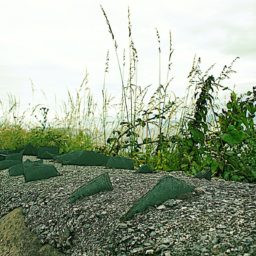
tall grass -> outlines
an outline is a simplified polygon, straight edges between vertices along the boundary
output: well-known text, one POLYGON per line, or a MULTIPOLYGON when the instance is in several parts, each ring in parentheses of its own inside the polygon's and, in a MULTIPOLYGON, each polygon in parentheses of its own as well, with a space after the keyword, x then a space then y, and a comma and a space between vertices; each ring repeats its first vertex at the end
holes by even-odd
POLYGON ((213 174, 229 179, 238 180, 255 181, 256 174, 253 170, 256 165, 256 161, 250 160, 250 167, 243 161, 256 152, 255 119, 255 90, 248 92, 248 98, 240 97, 232 92, 230 102, 222 108, 217 104, 218 92, 229 89, 221 84, 233 73, 233 66, 236 59, 228 66, 224 66, 223 70, 216 78, 211 75, 214 65, 204 72, 201 68, 201 58, 194 58, 192 68, 189 74, 187 91, 184 98, 177 98, 170 88, 173 81, 172 70, 172 64, 173 48, 171 31, 169 35, 169 47, 167 55, 167 71, 166 78, 163 77, 162 68, 163 52, 161 48, 161 38, 159 32, 156 28, 156 38, 158 58, 158 69, 156 73, 158 80, 155 91, 149 96, 149 86, 138 85, 138 64, 139 56, 133 36, 131 14, 129 8, 127 14, 127 29, 128 49, 124 48, 121 53, 108 17, 102 5, 101 10, 105 20, 114 48, 120 80, 121 92, 120 101, 117 105, 113 105, 113 98, 108 94, 107 82, 109 67, 110 54, 107 50, 102 87, 102 106, 99 108, 90 90, 87 72, 75 93, 68 91, 68 101, 60 103, 61 113, 56 113, 55 118, 50 120, 48 114, 50 110, 43 105, 35 105, 20 114, 19 109, 19 103, 15 97, 9 95, 9 101, 7 105, 0 101, 1 112, 0 127, 0 145, 4 148, 18 148, 27 143, 38 145, 56 145, 60 147, 62 153, 78 149, 88 149, 99 150, 111 155, 124 155, 132 157, 138 165, 147 163, 159 170, 181 170, 189 174, 193 174, 207 167, 211 168, 213 174), (109 114, 113 106, 117 113, 115 117, 110 118, 109 114), (29 126, 25 119, 27 115, 32 116, 33 119, 29 126), (233 113, 226 109, 241 110, 232 117, 233 113), (240 149, 243 153, 238 156, 234 156, 240 149), (242 167, 237 165, 237 162, 244 163, 242 167), (248 171, 239 171, 239 167, 248 171), (228 127, 223 127, 224 122, 228 127))

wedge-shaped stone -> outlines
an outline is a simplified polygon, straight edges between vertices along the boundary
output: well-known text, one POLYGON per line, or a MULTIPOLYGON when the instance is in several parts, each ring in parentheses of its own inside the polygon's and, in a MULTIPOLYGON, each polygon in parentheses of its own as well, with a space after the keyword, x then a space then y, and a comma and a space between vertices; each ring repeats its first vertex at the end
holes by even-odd
POLYGON ((16 165, 21 163, 21 161, 17 160, 2 160, 4 161, 0 161, 0 170, 8 169, 9 168, 16 165))
POLYGON ((6 155, 5 160, 16 160, 22 162, 23 156, 23 149, 21 152, 17 153, 13 153, 6 155))
POLYGON ((121 217, 121 220, 124 221, 131 219, 135 214, 140 213, 144 211, 149 207, 152 206, 156 206, 161 204, 165 202, 166 200, 171 199, 177 199, 182 198, 187 194, 193 191, 194 191, 195 187, 186 183, 185 181, 175 178, 171 176, 166 176, 162 178, 161 178, 157 184, 149 191, 142 197, 135 202, 133 206, 129 209, 127 213, 121 217))
POLYGON ((59 148, 57 147, 39 147, 38 149, 37 156, 38 158, 43 159, 53 159, 54 156, 59 154, 59 148))
POLYGON ((1 160, 0 163, 0 170, 7 169, 11 167, 12 166, 22 163, 23 153, 23 151, 22 151, 18 153, 15 153, 3 154, 0 156, 4 157, 4 160, 1 160))
POLYGON ((208 168, 204 170, 197 173, 194 177, 200 179, 205 179, 210 181, 212 177, 212 173, 210 168, 208 168))
POLYGON ((106 165, 107 168, 120 169, 126 169, 133 170, 134 168, 134 161, 131 159, 124 157, 118 156, 114 156, 116 157, 110 157, 106 165))
POLYGON ((113 190, 113 187, 108 173, 104 173, 100 175, 91 180, 87 183, 76 190, 70 195, 69 200, 70 203, 73 203, 79 199, 84 197, 93 195, 97 193, 105 191, 109 191, 113 190))
POLYGON ((9 175, 11 176, 15 176, 24 175, 24 168, 29 167, 27 166, 32 166, 40 164, 43 164, 43 160, 33 161, 31 161, 27 159, 26 161, 20 164, 15 165, 9 168, 9 175))
POLYGON ((24 172, 25 182, 33 181, 38 180, 46 179, 60 175, 55 166, 48 164, 35 164, 33 165, 29 165, 24 168, 24 172))
POLYGON ((18 163, 20 164, 17 164, 13 166, 10 167, 8 171, 9 171, 9 175, 12 176, 19 176, 24 174, 24 168, 23 163, 18 163))
POLYGON ((137 169, 137 173, 154 173, 155 172, 153 168, 149 165, 147 164, 143 164, 145 165, 140 166, 138 170, 137 169))
POLYGON ((100 153, 93 151, 87 151, 83 150, 81 151, 76 151, 68 153, 54 157, 54 159, 63 164, 64 165, 71 165, 90 166, 106 166, 107 160, 108 162, 109 157, 101 153, 100 153))
POLYGON ((24 147, 24 153, 23 153, 24 155, 37 156, 38 154, 38 148, 30 143, 28 144, 24 147))

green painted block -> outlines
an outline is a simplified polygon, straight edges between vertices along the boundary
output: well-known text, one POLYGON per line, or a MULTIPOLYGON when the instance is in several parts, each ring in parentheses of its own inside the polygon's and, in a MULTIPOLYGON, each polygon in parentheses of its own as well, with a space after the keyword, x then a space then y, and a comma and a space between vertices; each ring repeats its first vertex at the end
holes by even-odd
POLYGON ((4 149, 0 149, 0 155, 6 155, 10 153, 9 150, 4 149))
POLYGON ((2 160, 4 161, 0 161, 0 170, 8 169, 9 168, 16 165, 21 163, 21 161, 17 160, 2 160))
POLYGON ((80 151, 76 151, 68 153, 54 157, 54 159, 63 164, 64 165, 71 165, 90 166, 105 166, 109 158, 109 157, 101 153, 100 153, 93 151, 87 151, 84 150, 80 151))
POLYGON ((137 169, 137 173, 155 173, 154 169, 149 165, 147 164, 143 164, 145 165, 140 166, 138 170, 137 169))
POLYGON ((46 179, 60 175, 55 166, 48 164, 38 164, 40 163, 32 165, 28 165, 24 168, 24 172, 25 182, 33 181, 38 180, 46 179))
POLYGON ((126 221, 132 218, 135 214, 140 213, 141 213, 147 209, 151 206, 156 206, 161 204, 165 202, 166 200, 171 199, 177 199, 182 198, 187 194, 193 192, 195 188, 194 186, 188 184, 184 181, 171 176, 166 176, 162 178, 161 178, 157 184, 143 196, 134 203, 132 207, 128 210, 128 212, 121 217, 121 221, 126 221))
POLYGON ((117 156, 113 157, 110 157, 106 165, 107 168, 120 169, 125 169, 134 170, 134 161, 131 159, 124 157, 117 156))
POLYGON ((37 156, 38 154, 38 148, 30 143, 28 144, 24 147, 24 153, 22 154, 32 156, 37 156))
POLYGON ((17 160, 21 162, 22 162, 23 156, 23 149, 21 152, 17 153, 13 153, 6 155, 5 161, 6 160, 17 160))
POLYGON ((38 149, 37 156, 38 158, 45 159, 53 159, 54 156, 59 154, 59 148, 57 147, 39 147, 38 149))
POLYGON ((9 171, 9 175, 12 176, 19 176, 24 174, 24 168, 23 163, 21 163, 10 167, 8 171, 9 171))
POLYGON ((209 168, 208 168, 204 170, 199 172, 195 175, 193 176, 196 178, 201 179, 205 179, 210 181, 212 177, 211 169, 209 168))
POLYGON ((73 203, 79 199, 84 197, 93 195, 97 193, 105 191, 109 191, 113 190, 113 187, 108 173, 104 173, 100 175, 91 180, 87 183, 76 190, 70 195, 69 200, 70 203, 73 203))
POLYGON ((25 162, 15 165, 9 168, 9 175, 11 176, 15 176, 24 175, 24 168, 26 168, 28 166, 34 166, 39 164, 43 164, 43 160, 34 161, 26 160, 25 162))

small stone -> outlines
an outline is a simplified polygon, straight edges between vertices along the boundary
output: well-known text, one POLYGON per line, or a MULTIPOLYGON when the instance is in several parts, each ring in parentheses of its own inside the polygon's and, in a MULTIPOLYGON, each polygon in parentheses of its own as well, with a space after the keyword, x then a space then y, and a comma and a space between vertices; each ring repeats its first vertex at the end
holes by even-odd
POLYGON ((194 190, 195 193, 198 194, 204 194, 206 192, 205 189, 204 189, 201 187, 196 187, 194 190))
POLYGON ((165 238, 161 240, 161 243, 164 244, 172 244, 172 240, 169 238, 165 238))
POLYGON ((148 255, 150 255, 154 254, 154 250, 153 249, 150 249, 146 250, 145 254, 148 255))
POLYGON ((220 224, 216 226, 218 229, 225 229, 227 227, 225 225, 221 224, 220 224))
POLYGON ((129 226, 125 223, 121 223, 117 226, 121 229, 125 229, 129 226))
POLYGON ((156 232, 152 231, 149 235, 151 236, 149 237, 155 237, 156 236, 156 232))
POLYGON ((166 209, 166 206, 165 205, 161 205, 157 207, 157 210, 162 210, 166 209))
POLYGON ((202 253, 204 253, 208 252, 207 248, 203 247, 201 250, 202 253))
POLYGON ((158 252, 164 250, 168 248, 168 246, 164 244, 161 244, 158 246, 156 251, 158 252))
POLYGON ((144 247, 137 247, 139 248, 135 248, 131 250, 131 253, 135 254, 140 253, 142 253, 144 249, 142 248, 144 247))
POLYGON ((176 200, 172 199, 168 200, 163 204, 167 207, 172 207, 176 205, 177 204, 176 200))

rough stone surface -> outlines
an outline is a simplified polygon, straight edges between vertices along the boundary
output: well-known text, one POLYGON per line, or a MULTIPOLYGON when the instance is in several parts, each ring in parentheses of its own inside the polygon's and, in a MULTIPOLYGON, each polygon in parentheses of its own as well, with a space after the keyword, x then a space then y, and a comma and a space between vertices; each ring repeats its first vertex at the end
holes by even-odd
POLYGON ((154 174, 146 175, 136 173, 130 170, 107 170, 101 167, 62 166, 55 163, 56 168, 62 175, 48 179, 26 183, 23 177, 9 177, 7 169, 0 172, 0 218, 15 208, 22 207, 27 225, 38 237, 41 242, 50 244, 58 248, 67 255, 75 256, 98 255, 189 255, 193 256, 210 255, 252 255, 256 255, 256 184, 250 184, 224 181, 214 178, 210 181, 202 179, 187 177, 180 172, 174 172, 169 174, 186 181, 196 187, 194 195, 180 200, 168 200, 159 207, 152 207, 142 214, 138 214, 131 220, 124 222, 120 222, 120 218, 133 204, 139 198, 154 186, 162 176, 168 174, 159 172, 154 174), (68 198, 73 191, 86 182, 107 171, 108 171, 114 190, 107 192, 103 192, 80 200, 73 204, 69 204, 68 198))
POLYGON ((41 245, 36 235, 32 234, 25 224, 24 219, 21 208, 17 208, 12 211, 0 219, 0 255, 3 256, 61 256, 62 254, 60 253, 50 245, 41 245))

